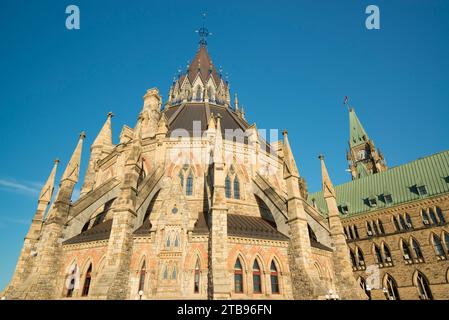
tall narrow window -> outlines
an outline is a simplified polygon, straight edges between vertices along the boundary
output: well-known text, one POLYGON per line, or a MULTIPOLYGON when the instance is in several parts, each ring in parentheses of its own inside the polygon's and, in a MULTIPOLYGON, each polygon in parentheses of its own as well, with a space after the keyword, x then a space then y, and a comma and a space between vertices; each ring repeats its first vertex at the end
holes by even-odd
POLYGON ((377 264, 383 264, 383 259, 382 254, 380 248, 376 245, 374 245, 374 250, 375 260, 377 264))
POLYGON ((91 282, 91 279, 92 265, 90 265, 86 273, 83 289, 82 294, 82 296, 88 296, 91 282))
POLYGON ((415 286, 417 287, 420 299, 423 300, 432 300, 433 298, 428 280, 427 279, 421 272, 418 272, 418 273, 415 280, 415 286))
POLYGON ((411 259, 411 256, 409 247, 406 241, 405 241, 401 239, 402 248, 404 260, 408 261, 409 260, 411 259))
POLYGON ((174 247, 177 247, 175 248, 179 247, 179 234, 176 232, 174 243, 174 247))
POLYGON ((70 281, 67 292, 66 297, 70 297, 69 298, 73 296, 74 289, 75 285, 75 278, 72 278, 70 281))
POLYGON ((171 232, 167 234, 166 239, 166 248, 170 248, 171 244, 170 236, 171 238, 171 232))
POLYGON ((364 267, 365 266, 365 262, 363 253, 361 249, 357 247, 356 249, 356 253, 358 261, 358 263, 360 267, 364 267))
POLYGON ((348 226, 350 237, 351 239, 355 239, 353 229, 352 230, 351 226, 348 226))
POLYGON ((375 235, 379 235, 380 234, 378 228, 378 227, 375 221, 373 221, 372 224, 373 224, 373 228, 375 235))
POLYGON ((446 247, 446 249, 449 255, 449 233, 445 232, 444 233, 444 240, 446 247))
POLYGON ((413 224, 410 216, 407 212, 405 215, 407 225, 409 229, 413 229, 413 224))
POLYGON ((235 293, 243 293, 243 271, 242 266, 240 260, 240 258, 237 258, 234 268, 234 281, 235 293))
POLYGON ((344 227, 344 232, 346 239, 349 239, 349 235, 348 232, 347 227, 344 227))
POLYGON ((144 290, 145 283, 146 271, 146 265, 145 261, 144 261, 140 270, 139 275, 139 285, 138 290, 139 292, 144 290))
POLYGON ((234 180, 234 199, 240 199, 240 186, 239 181, 237 175, 234 180))
POLYGON ((359 235, 357 226, 354 225, 353 228, 355 237, 357 238, 355 239, 359 239, 359 235))
POLYGON ((272 294, 278 294, 280 293, 279 284, 279 276, 277 267, 273 260, 271 263, 270 268, 270 272, 271 290, 272 294))
POLYGON ((392 262, 392 258, 391 253, 388 247, 384 242, 382 245, 385 258, 386 261, 388 262, 392 262))
POLYGON ((434 210, 431 207, 429 210, 429 214, 431 221, 433 225, 437 225, 438 223, 438 221, 435 214, 434 210))
POLYGON ((440 220, 440 224, 444 224, 446 223, 444 215, 442 211, 439 207, 436 207, 436 211, 439 219, 440 220))
POLYGON ((174 265, 172 270, 172 274, 171 278, 173 279, 176 279, 177 277, 177 270, 176 265, 174 265))
POLYGON ((381 234, 385 234, 385 230, 383 224, 381 220, 376 221, 378 222, 378 224, 379 230, 381 234))
POLYGON ((424 225, 429 225, 430 223, 429 217, 425 210, 423 208, 421 212, 422 220, 424 225))
POLYGON ((164 264, 163 269, 163 278, 164 280, 168 279, 168 270, 167 265, 164 264))
POLYGON ((423 259, 423 255, 419 244, 416 239, 412 239, 412 247, 414 252, 417 259, 423 259))
POLYGON ((350 257, 353 269, 354 268, 358 267, 357 266, 356 260, 353 250, 350 249, 350 257))
POLYGON ((392 218, 394 226, 396 231, 400 231, 401 229, 397 220, 395 216, 392 217, 392 218))
POLYGON ((193 192, 193 176, 192 172, 190 172, 187 179, 186 188, 186 195, 188 196, 192 196, 193 192))
POLYGON ((257 258, 254 262, 253 267, 253 292, 256 293, 261 293, 262 291, 261 276, 261 272, 259 264, 257 260, 257 258))
POLYGON ((199 293, 200 291, 200 265, 199 258, 198 258, 195 266, 194 277, 194 293, 199 293))
POLYGON ((406 224, 403 216, 401 215, 399 215, 399 219, 400 225, 402 230, 408 230, 408 228, 407 224, 406 224))
POLYGON ((372 236, 373 234, 373 232, 370 222, 366 222, 367 230, 367 234, 368 236, 372 236))
POLYGON ((359 279, 359 283, 362 289, 363 289, 367 296, 370 301, 371 299, 371 294, 370 290, 368 290, 365 279, 361 277, 359 279))
POLYGON ((227 176, 225 180, 225 192, 226 198, 231 198, 231 180, 229 176, 227 176))
POLYGON ((441 257, 445 256, 445 254, 444 250, 443 245, 439 236, 435 234, 432 235, 432 240, 435 251, 437 256, 441 257))
POLYGON ((397 286, 396 282, 391 276, 387 275, 386 277, 385 284, 385 290, 386 298, 389 300, 400 300, 397 286))

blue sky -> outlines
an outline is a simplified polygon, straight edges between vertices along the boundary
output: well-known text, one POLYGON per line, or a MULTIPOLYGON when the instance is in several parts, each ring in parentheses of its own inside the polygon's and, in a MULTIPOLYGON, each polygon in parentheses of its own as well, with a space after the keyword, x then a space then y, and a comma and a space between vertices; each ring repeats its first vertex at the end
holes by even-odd
POLYGON ((320 189, 320 167, 317 154, 325 153, 329 171, 335 184, 347 181, 345 153, 348 137, 348 114, 342 106, 344 96, 348 95, 369 135, 382 150, 390 167, 448 149, 449 87, 449 0, 295 1, 195 1, 53 0, 2 0, 0 4, 0 104, 1 108, 0 207, 0 289, 6 285, 14 269, 21 246, 36 207, 38 191, 50 172, 54 158, 61 158, 60 176, 82 130, 87 132, 82 172, 84 172, 90 144, 101 127, 108 111, 114 111, 113 128, 115 143, 123 124, 133 125, 142 105, 142 97, 148 88, 158 87, 165 97, 178 66, 184 67, 197 49, 198 38, 194 31, 201 25, 201 12, 208 11, 207 24, 213 35, 209 40, 209 51, 215 64, 228 72, 232 91, 238 91, 240 103, 245 106, 247 119, 261 128, 287 128, 300 172, 307 180, 310 191, 320 189), (79 5, 81 13, 81 30, 69 32, 65 27, 65 7, 71 4, 79 5), (365 8, 370 4, 378 4, 381 14, 381 30, 365 29, 365 8))

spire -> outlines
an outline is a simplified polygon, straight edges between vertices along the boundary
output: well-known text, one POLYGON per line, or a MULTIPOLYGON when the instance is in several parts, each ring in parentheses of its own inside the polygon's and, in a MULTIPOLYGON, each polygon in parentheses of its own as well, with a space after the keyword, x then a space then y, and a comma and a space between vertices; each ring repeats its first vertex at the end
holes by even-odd
POLYGON ((349 111, 350 133, 350 143, 351 147, 359 145, 364 143, 368 140, 368 136, 366 132, 356 114, 353 108, 352 107, 349 111))
POLYGON ((289 143, 288 137, 288 133, 285 129, 283 132, 284 140, 284 145, 283 149, 284 155, 284 178, 289 175, 294 176, 299 178, 299 172, 297 168, 295 160, 289 143))
POLYGON ((53 193, 54 187, 55 176, 59 162, 60 162, 58 158, 54 161, 54 165, 52 170, 47 180, 40 193, 39 197, 39 201, 41 201, 49 203, 51 199, 53 193))
POLYGON ((78 143, 66 168, 62 176, 61 181, 61 182, 65 180, 70 180, 74 182, 78 182, 80 166, 83 142, 86 136, 85 132, 81 132, 78 143))
POLYGON ((324 156, 320 154, 319 158, 321 162, 322 176, 322 185, 324 198, 332 197, 336 198, 336 194, 329 176, 324 160, 324 156))
POLYGON ((238 111, 239 109, 239 102, 237 93, 236 92, 234 96, 234 100, 235 110, 238 111))
POLYGON ((111 118, 114 116, 112 112, 109 112, 107 116, 106 122, 104 124, 102 128, 94 141, 92 145, 92 147, 101 146, 112 146, 112 135, 111 122, 111 118))

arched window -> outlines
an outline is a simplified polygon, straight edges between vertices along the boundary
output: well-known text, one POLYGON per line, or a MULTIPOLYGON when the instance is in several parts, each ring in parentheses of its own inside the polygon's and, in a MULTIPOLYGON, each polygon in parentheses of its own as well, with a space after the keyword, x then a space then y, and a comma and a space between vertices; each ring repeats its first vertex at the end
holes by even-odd
POLYGON ((353 268, 356 268, 357 266, 356 259, 354 253, 352 249, 348 250, 350 251, 350 258, 352 265, 353 268))
POLYGON ((407 212, 405 215, 406 222, 409 229, 413 229, 413 224, 410 216, 407 212))
POLYGON ((392 218, 394 226, 396 231, 400 231, 401 229, 397 220, 395 216, 392 217, 392 218))
POLYGON ((429 217, 425 210, 423 208, 421 211, 422 220, 424 225, 429 225, 430 223, 429 217))
POLYGON ((383 264, 383 259, 381 251, 379 247, 375 244, 374 245, 374 250, 375 262, 378 264, 383 264))
POLYGON ((346 227, 344 227, 344 231, 346 239, 350 239, 349 233, 348 232, 348 228, 346 227))
POLYGON ((348 228, 349 229, 350 239, 355 239, 353 230, 350 225, 348 228))
POLYGON ((236 176, 234 180, 234 199, 240 199, 240 186, 238 177, 236 176))
POLYGON ((449 255, 449 233, 445 232, 444 233, 444 241, 446 246, 446 250, 448 253, 449 255))
POLYGON ((375 235, 379 235, 380 234, 378 228, 378 227, 375 221, 373 221, 372 224, 373 224, 373 228, 375 235))
POLYGON ((366 222, 367 230, 367 234, 368 236, 372 236, 373 234, 372 226, 371 226, 370 222, 366 222))
POLYGON ((229 176, 227 176, 225 180, 225 190, 226 198, 231 198, 231 180, 229 176))
POLYGON ((261 273, 260 267, 258 262, 256 258, 254 261, 253 268, 253 292, 256 293, 260 293, 262 292, 261 273))
POLYGON ((237 258, 234 268, 234 283, 235 293, 243 293, 243 272, 242 265, 240 259, 241 258, 237 258))
POLYGON ((139 283, 138 292, 143 291, 144 289, 145 284, 146 270, 146 263, 145 260, 142 264, 142 266, 139 273, 139 283))
POLYGON ((391 253, 388 247, 384 242, 382 245, 382 247, 384 254, 386 262, 392 262, 392 258, 391 253))
POLYGON ((387 299, 390 300, 400 300, 399 294, 396 282, 390 275, 386 275, 385 282, 384 280, 385 289, 384 291, 387 299))
POLYGON ((359 235, 357 226, 354 225, 353 228, 354 234, 357 240, 358 238, 359 240, 359 235))
POLYGON ((178 248, 179 246, 179 233, 176 232, 174 243, 174 247, 178 248))
POLYGON ((366 294, 369 300, 371 300, 371 292, 372 291, 368 290, 366 282, 364 278, 363 277, 359 277, 359 284, 366 294))
POLYGON ((171 278, 174 279, 178 278, 177 277, 177 269, 175 264, 173 267, 172 274, 171 278))
POLYGON ((167 234, 166 239, 166 248, 170 248, 171 244, 170 236, 171 238, 171 232, 167 234))
POLYGON ((446 223, 444 215, 442 211, 439 207, 436 207, 436 211, 439 219, 440 220, 440 224, 444 224, 446 223))
POLYGON ((419 244, 417 240, 412 238, 411 243, 413 250, 414 253, 416 258, 421 260, 423 259, 423 255, 419 244))
POLYGON ((69 298, 73 296, 73 293, 75 288, 75 284, 76 278, 75 280, 75 275, 77 271, 77 266, 75 265, 72 269, 72 270, 68 278, 70 279, 70 280, 68 284, 67 290, 66 297, 70 297, 69 298))
POLYGON ((430 287, 430 285, 426 277, 420 272, 418 272, 415 279, 415 286, 417 287, 420 299, 423 300, 432 300, 433 298, 430 287))
POLYGON ((82 296, 88 296, 91 282, 91 275, 92 269, 92 265, 91 263, 86 273, 83 289, 82 294, 82 296))
POLYGON ((187 179, 186 188, 186 195, 188 196, 192 196, 193 192, 193 175, 190 171, 187 179))
POLYGON ((438 223, 438 221, 435 214, 434 210, 431 207, 429 210, 429 214, 431 221, 433 225, 437 225, 438 223))
POLYGON ((435 234, 432 235, 432 240, 436 255, 439 257, 443 257, 445 256, 445 252, 443 246, 443 245, 439 236, 435 234))
POLYGON ((200 262, 198 257, 195 267, 194 274, 194 293, 199 293, 200 291, 200 262))
POLYGON ((402 230, 408 230, 408 228, 407 224, 406 224, 403 216, 401 215, 399 215, 399 219, 400 225, 402 230))
POLYGON ((379 230, 381 234, 385 234, 385 230, 382 222, 380 219, 376 222, 378 223, 379 230))
POLYGON ((164 280, 168 279, 168 270, 167 265, 164 264, 163 269, 163 278, 164 280))
POLYGON ((361 267, 365 267, 365 263, 364 256, 362 250, 358 247, 356 247, 356 254, 358 262, 358 265, 361 267))
POLYGON ((401 238, 401 243, 402 249, 404 260, 409 261, 411 259, 411 255, 409 247, 407 243, 407 242, 402 239, 401 238))
POLYGON ((271 263, 270 268, 270 272, 271 290, 272 294, 278 294, 280 293, 279 284, 279 277, 278 270, 274 261, 274 259, 271 263))

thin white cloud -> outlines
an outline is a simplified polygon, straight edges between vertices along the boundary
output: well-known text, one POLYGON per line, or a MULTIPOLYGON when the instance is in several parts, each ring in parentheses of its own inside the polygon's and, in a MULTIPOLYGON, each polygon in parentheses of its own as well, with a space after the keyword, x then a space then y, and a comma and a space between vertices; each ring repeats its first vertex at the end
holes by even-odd
POLYGON ((40 184, 32 182, 19 182, 15 180, 9 179, 0 179, 0 188, 11 192, 17 192, 24 193, 35 196, 39 194, 40 190, 39 186, 40 184))

